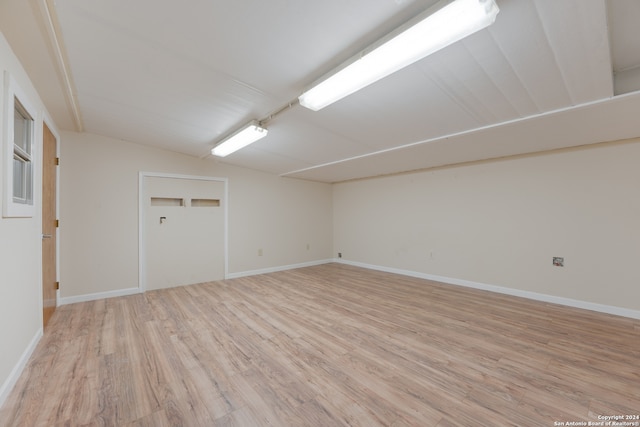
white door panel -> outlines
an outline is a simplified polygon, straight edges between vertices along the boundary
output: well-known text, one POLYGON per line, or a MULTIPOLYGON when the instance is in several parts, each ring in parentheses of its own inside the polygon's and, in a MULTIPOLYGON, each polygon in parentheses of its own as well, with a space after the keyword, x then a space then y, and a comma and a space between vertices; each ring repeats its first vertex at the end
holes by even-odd
POLYGON ((151 290, 224 279, 225 254, 224 250, 225 220, 225 182, 182 178, 145 176, 143 185, 144 191, 143 200, 145 224, 144 245, 146 276, 146 289, 151 290))

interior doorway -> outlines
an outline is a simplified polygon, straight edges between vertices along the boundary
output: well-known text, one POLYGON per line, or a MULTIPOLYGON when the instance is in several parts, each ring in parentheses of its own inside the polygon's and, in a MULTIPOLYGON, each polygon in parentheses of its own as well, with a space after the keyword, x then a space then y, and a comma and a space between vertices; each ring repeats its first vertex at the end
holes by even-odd
POLYGON ((43 145, 42 188, 42 287, 43 309, 43 324, 45 328, 57 306, 57 263, 56 259, 57 237, 56 199, 57 181, 57 139, 47 125, 43 121, 43 145))
POLYGON ((223 178, 215 178, 141 173, 140 205, 141 233, 141 290, 152 290, 225 279, 226 270, 226 243, 227 181, 223 178))

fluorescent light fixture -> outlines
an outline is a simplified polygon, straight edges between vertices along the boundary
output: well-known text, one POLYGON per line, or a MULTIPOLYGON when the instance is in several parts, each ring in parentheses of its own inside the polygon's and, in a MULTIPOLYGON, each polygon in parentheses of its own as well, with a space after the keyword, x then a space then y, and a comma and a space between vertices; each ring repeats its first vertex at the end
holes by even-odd
POLYGON ((224 157, 266 136, 268 132, 268 130, 260 125, 257 121, 253 121, 228 137, 214 147, 211 151, 214 156, 224 157))
POLYGON ((494 0, 443 0, 362 52, 353 60, 300 96, 299 101, 302 106, 317 111, 344 97, 349 95, 451 44, 488 26, 493 23, 499 10, 494 0))

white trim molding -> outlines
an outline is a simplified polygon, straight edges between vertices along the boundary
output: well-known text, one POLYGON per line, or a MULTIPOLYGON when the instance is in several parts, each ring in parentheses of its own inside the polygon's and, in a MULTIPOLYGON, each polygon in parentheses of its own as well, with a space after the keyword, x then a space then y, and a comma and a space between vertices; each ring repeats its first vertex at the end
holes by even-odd
POLYGON ((29 344, 5 381, 0 387, 0 408, 3 406, 8 396, 19 379, 36 347, 43 335, 43 328, 39 328, 35 336, 34 336, 29 344))
POLYGON ((61 75, 64 84, 62 86, 64 96, 74 120, 77 132, 84 132, 83 121, 76 94, 77 94, 72 74, 70 70, 67 52, 61 34, 60 27, 54 0, 41 0, 39 3, 43 17, 45 28, 51 43, 52 55, 55 58, 57 67, 61 75))
MULTIPOLYGON (((138 287, 126 289, 90 294, 61 298, 57 301, 59 306, 83 302, 93 301, 103 299, 132 295, 144 293, 145 292, 138 287)), ((227 274, 224 280, 252 276, 301 268, 327 264, 335 261, 331 259, 327 259, 325 260, 313 261, 304 263, 282 266, 274 267, 263 269, 227 274)))
POLYGON ((58 302, 58 306, 68 305, 76 303, 93 301, 98 300, 132 295, 142 293, 138 287, 134 287, 136 288, 131 288, 111 291, 67 297, 59 298, 58 302))
POLYGON ((39 110, 32 104, 30 99, 10 73, 4 70, 4 102, 3 111, 2 147, 4 155, 4 180, 3 205, 2 216, 7 217, 36 217, 36 202, 38 175, 37 175, 39 164, 42 136, 42 119, 39 110), (16 104, 20 104, 25 116, 25 121, 29 123, 25 138, 29 140, 28 147, 23 152, 28 178, 28 199, 22 202, 16 202, 14 198, 14 164, 15 146, 14 139, 15 131, 14 127, 15 121, 16 104))
POLYGON ((227 274, 226 279, 232 279, 271 273, 290 270, 301 268, 327 264, 335 261, 331 259, 327 259, 325 260, 321 260, 289 265, 268 268, 227 274))
POLYGON ((349 261, 339 258, 335 258, 333 262, 374 270, 418 278, 459 286, 477 289, 539 301, 598 312, 636 319, 640 319, 640 311, 620 307, 601 304, 567 298, 506 287, 435 275, 406 270, 368 264, 359 262, 349 261))

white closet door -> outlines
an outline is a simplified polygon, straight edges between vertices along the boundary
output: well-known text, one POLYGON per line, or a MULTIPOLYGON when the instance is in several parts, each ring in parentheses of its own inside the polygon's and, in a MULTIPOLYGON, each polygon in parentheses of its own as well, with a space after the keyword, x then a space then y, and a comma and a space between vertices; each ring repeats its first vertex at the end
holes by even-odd
POLYGON ((213 181, 181 178, 146 176, 144 180, 144 215, 145 221, 144 246, 147 290, 158 289, 224 279, 224 240, 225 222, 224 207, 225 183, 221 181, 213 181))

